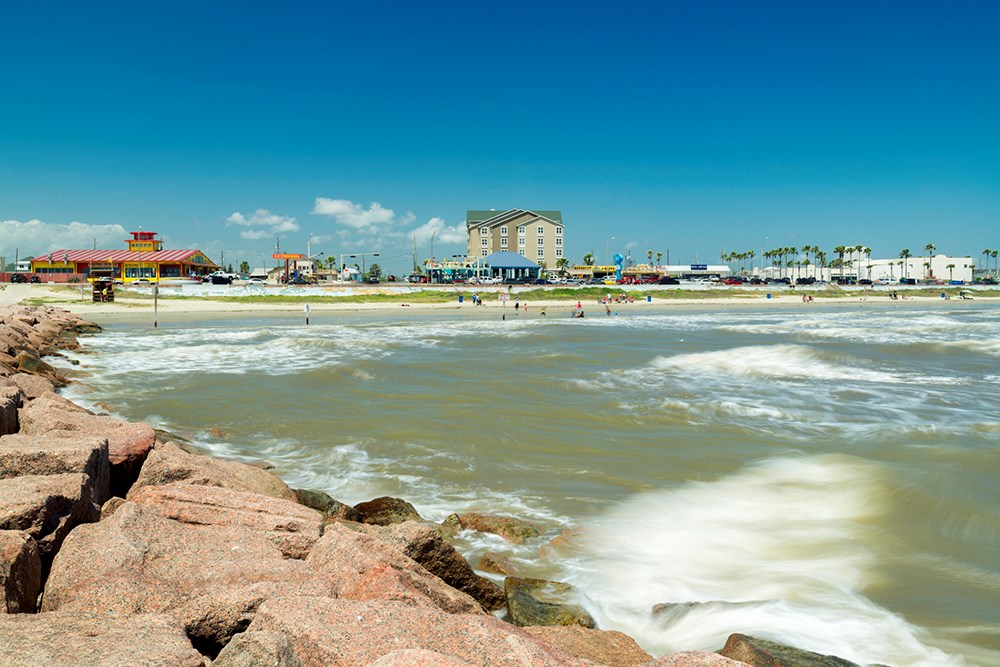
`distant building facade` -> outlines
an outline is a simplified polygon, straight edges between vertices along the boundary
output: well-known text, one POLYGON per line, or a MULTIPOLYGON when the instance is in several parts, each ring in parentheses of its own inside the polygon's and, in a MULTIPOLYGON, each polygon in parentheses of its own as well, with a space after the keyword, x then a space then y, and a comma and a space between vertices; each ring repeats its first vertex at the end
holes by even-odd
POLYGON ((513 252, 549 270, 555 270, 559 259, 565 256, 565 233, 561 211, 542 210, 512 209, 502 211, 492 210, 468 210, 466 222, 468 237, 468 259, 472 262, 498 252, 513 252))
POLYGON ((126 239, 127 249, 113 249, 57 250, 31 259, 31 271, 49 282, 65 282, 71 278, 87 280, 92 270, 97 270, 127 283, 140 279, 155 281, 207 275, 220 267, 199 250, 194 249, 178 250, 164 250, 156 232, 139 231, 130 233, 132 238, 126 239))

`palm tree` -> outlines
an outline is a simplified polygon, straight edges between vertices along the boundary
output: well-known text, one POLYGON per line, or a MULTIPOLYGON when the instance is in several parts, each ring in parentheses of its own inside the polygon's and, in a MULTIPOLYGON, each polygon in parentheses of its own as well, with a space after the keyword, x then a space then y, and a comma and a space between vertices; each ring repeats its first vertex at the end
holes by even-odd
POLYGON ((928 260, 926 264, 927 268, 927 278, 933 278, 933 272, 931 268, 931 258, 936 248, 933 243, 929 243, 925 246, 925 250, 928 254, 928 260))
POLYGON ((955 268, 955 264, 949 264, 945 266, 949 271, 949 281, 953 281, 953 269, 955 268))
POLYGON ((902 274, 903 279, 908 277, 908 260, 911 256, 910 248, 905 248, 900 252, 899 256, 903 261, 901 262, 902 274))
POLYGON ((647 251, 647 255, 649 264, 652 265, 652 258, 654 253, 655 252, 651 249, 647 251))
POLYGON ((842 245, 834 247, 834 252, 838 254, 839 258, 839 262, 840 270, 841 281, 843 281, 844 256, 847 251, 846 247, 842 245))
POLYGON ((589 267, 594 265, 595 260, 593 252, 591 252, 584 255, 582 259, 583 264, 589 267))
POLYGON ((864 247, 862 250, 866 256, 867 268, 867 273, 866 278, 870 280, 871 278, 871 247, 864 247))
POLYGON ((663 254, 662 252, 657 252, 656 255, 656 265, 658 266, 660 265, 663 254))
POLYGON ((991 251, 991 256, 994 260, 994 267, 995 265, 994 271, 995 273, 999 273, 997 265, 998 251, 999 250, 995 249, 991 251))
POLYGON ((569 264, 569 260, 565 257, 561 257, 556 260, 556 266, 560 276, 565 276, 566 271, 569 264))
POLYGON ((984 256, 986 267, 987 273, 989 273, 989 262, 991 251, 991 249, 987 248, 982 251, 982 253, 984 256))

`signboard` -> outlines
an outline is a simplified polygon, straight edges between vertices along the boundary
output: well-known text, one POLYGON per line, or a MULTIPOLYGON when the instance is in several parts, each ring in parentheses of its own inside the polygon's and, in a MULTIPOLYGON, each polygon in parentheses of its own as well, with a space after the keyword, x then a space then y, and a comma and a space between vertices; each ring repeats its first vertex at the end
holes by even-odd
POLYGON ((290 259, 295 260, 301 259, 305 256, 300 253, 276 253, 272 254, 272 258, 277 259, 290 259))
POLYGON ((693 264, 689 266, 691 270, 703 270, 701 271, 707 270, 708 266, 705 264, 693 264))

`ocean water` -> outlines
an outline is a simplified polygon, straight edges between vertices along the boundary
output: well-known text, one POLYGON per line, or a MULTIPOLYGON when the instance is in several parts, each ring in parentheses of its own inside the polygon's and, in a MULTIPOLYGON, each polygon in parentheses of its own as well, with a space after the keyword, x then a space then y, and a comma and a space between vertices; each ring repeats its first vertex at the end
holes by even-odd
POLYGON ((601 628, 626 631, 654 655, 685 649, 717 650, 732 631, 753 634, 859 662, 904 665, 1000 665, 1000 307, 981 304, 820 306, 782 309, 676 308, 634 304, 576 320, 562 310, 521 314, 475 311, 312 314, 310 326, 293 316, 176 323, 116 325, 83 341, 70 398, 182 434, 221 456, 270 462, 292 487, 321 489, 350 504, 382 495, 405 497, 427 518, 440 521, 453 511, 512 514, 541 524, 542 538, 517 547, 491 535, 463 534, 458 547, 474 565, 484 550, 505 553, 529 576, 562 580, 577 585, 601 628))

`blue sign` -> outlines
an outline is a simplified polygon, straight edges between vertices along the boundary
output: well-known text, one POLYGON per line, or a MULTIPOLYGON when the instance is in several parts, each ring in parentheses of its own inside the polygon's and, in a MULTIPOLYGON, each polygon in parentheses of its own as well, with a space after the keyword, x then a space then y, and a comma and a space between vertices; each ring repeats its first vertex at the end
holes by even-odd
POLYGON ((689 266, 691 270, 707 270, 707 265, 705 264, 693 264, 689 266))

